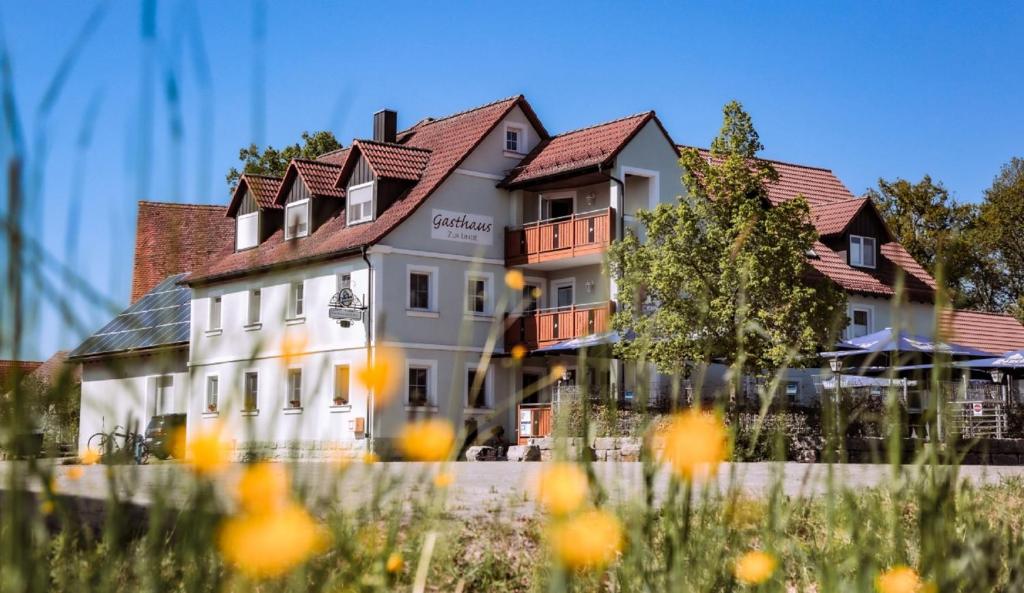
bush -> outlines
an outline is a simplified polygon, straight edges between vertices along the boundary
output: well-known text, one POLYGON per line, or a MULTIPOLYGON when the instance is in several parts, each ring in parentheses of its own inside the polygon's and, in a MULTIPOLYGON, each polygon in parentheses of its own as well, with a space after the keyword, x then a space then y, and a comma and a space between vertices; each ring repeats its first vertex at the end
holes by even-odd
POLYGON ((735 438, 733 457, 735 461, 768 461, 783 458, 788 461, 814 462, 824 443, 821 427, 821 416, 811 409, 800 411, 770 411, 761 423, 758 413, 742 411, 728 419, 733 421, 735 438))

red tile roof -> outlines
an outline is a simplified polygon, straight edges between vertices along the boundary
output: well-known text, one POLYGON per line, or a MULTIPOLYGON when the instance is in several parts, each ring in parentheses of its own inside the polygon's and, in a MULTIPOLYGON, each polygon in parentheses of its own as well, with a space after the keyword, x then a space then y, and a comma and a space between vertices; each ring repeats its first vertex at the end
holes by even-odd
POLYGON ((12 383, 16 371, 20 370, 20 375, 23 377, 29 375, 40 367, 44 363, 40 361, 5 360, 0 360, 0 393, 4 392, 9 388, 13 387, 12 383))
POLYGON ((227 243, 234 243, 234 221, 226 216, 225 206, 177 204, 140 201, 138 208, 131 302, 135 302, 168 276, 197 269, 203 265, 227 243))
POLYGON ((264 209, 274 209, 281 208, 274 202, 283 179, 276 177, 243 173, 233 193, 227 209, 227 215, 233 217, 241 205, 246 189, 250 190, 259 208, 264 209))
POLYGON ((866 198, 859 199, 845 199, 827 203, 821 203, 811 208, 813 223, 821 237, 842 233, 853 219, 868 202, 866 198))
POLYGON ((344 197, 344 192, 336 187, 336 182, 341 170, 339 166, 326 162, 298 159, 293 159, 289 165, 284 178, 278 188, 274 203, 280 206, 286 201, 286 192, 290 189, 295 177, 299 177, 313 196, 335 197, 340 198, 344 197))
MULTIPOLYGON (((372 222, 346 227, 344 216, 337 216, 322 225, 308 237, 285 241, 281 229, 256 248, 238 252, 233 250, 233 232, 221 237, 222 248, 218 256, 207 265, 193 271, 185 281, 195 283, 236 276, 253 271, 272 268, 301 261, 311 261, 356 252, 362 247, 377 242, 418 208, 512 109, 518 106, 533 120, 532 110, 523 96, 516 96, 443 118, 423 123, 398 135, 398 143, 415 148, 430 150, 431 155, 419 180, 404 197, 396 202, 372 222)), ((342 157, 341 151, 334 151, 324 161, 332 162, 342 157)), ((538 121, 537 127, 546 135, 538 121)))
POLYGON ((511 171, 501 185, 512 186, 558 175, 578 172, 589 168, 608 165, 629 141, 651 120, 658 121, 653 110, 612 121, 557 135, 541 142, 511 171))
POLYGON ((905 272, 908 276, 906 280, 906 286, 908 290, 925 290, 929 292, 937 290, 937 284, 933 277, 926 271, 900 243, 894 241, 881 244, 880 249, 882 256, 888 259, 905 272))
POLYGON ((963 310, 949 310, 942 313, 942 324, 944 332, 952 342, 981 349, 999 355, 1015 350, 1024 349, 1024 325, 1010 315, 963 310))
POLYGON ((850 266, 845 259, 818 240, 813 246, 813 250, 817 257, 809 257, 808 261, 813 268, 846 290, 852 292, 876 294, 891 296, 895 294, 893 288, 875 276, 861 269, 850 266))
POLYGON ((36 368, 29 376, 33 378, 45 383, 52 385, 59 381, 64 374, 73 382, 79 382, 81 377, 81 365, 67 362, 69 351, 58 351, 36 368))
POLYGON ((342 166, 346 160, 351 147, 344 147, 321 155, 316 158, 315 161, 323 162, 339 166, 342 166))
POLYGON ((412 181, 418 181, 426 167, 431 155, 431 150, 392 143, 386 143, 367 140, 355 140, 341 175, 338 179, 340 183, 344 182, 355 165, 358 155, 362 154, 376 177, 412 181))

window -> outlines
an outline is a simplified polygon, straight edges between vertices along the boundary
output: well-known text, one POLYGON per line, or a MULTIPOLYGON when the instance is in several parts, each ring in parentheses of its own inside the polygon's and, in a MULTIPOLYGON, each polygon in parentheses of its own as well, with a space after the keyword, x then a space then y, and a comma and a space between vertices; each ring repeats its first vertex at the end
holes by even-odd
POLYGON ((222 296, 213 296, 210 300, 209 320, 208 329, 212 331, 221 329, 222 303, 222 296))
POLYGON ((524 133, 523 129, 519 127, 507 126, 505 129, 505 150, 511 152, 521 153, 525 150, 524 133))
POLYGON ((538 309, 540 304, 539 300, 542 292, 539 286, 532 284, 525 284, 522 290, 523 310, 524 313, 534 313, 538 309))
POLYGON ((430 310, 430 292, 429 288, 430 282, 430 274, 425 272, 414 272, 409 274, 409 309, 430 310))
POLYGON ((488 311, 488 278, 481 276, 467 276, 467 293, 466 308, 467 312, 474 314, 486 314, 488 311))
POLYGON ((296 282, 291 285, 289 301, 289 316, 293 318, 298 318, 304 315, 304 282, 296 282))
POLYGON ((851 307, 850 324, 848 330, 849 338, 855 338, 859 337, 872 333, 872 309, 865 307, 851 307))
POLYGON ((216 412, 218 409, 219 383, 219 376, 208 376, 206 382, 206 410, 209 412, 216 412))
POLYGON ((421 407, 428 406, 430 402, 429 395, 429 374, 430 368, 426 366, 410 366, 408 370, 407 404, 411 406, 416 406, 421 407))
POLYGON ((289 369, 287 375, 287 391, 288 401, 287 403, 289 408, 301 408, 302 382, 302 369, 289 369))
POLYGON ((349 365, 336 365, 334 371, 334 392, 333 401, 334 405, 349 405, 350 369, 349 365))
POLYGON ((852 266, 873 268, 877 265, 875 261, 876 245, 875 238, 850 235, 850 242, 849 261, 852 266))
POLYGON ((789 402, 794 402, 796 398, 799 394, 799 382, 795 381, 787 381, 785 389, 785 393, 789 402))
POLYGON ((253 289, 249 291, 248 314, 248 325, 254 325, 259 323, 261 318, 261 289, 253 289))
POLYGON ((285 240, 302 237, 308 235, 309 211, 310 200, 306 199, 287 204, 285 214, 285 240))
POLYGON ((153 378, 151 415, 160 415, 173 412, 173 376, 169 375, 164 375, 153 378))
POLYGON ((238 215, 236 219, 236 250, 241 250, 251 248, 257 246, 258 242, 259 216, 259 212, 255 212, 248 214, 238 215))
POLYGON ((468 408, 481 409, 489 407, 487 393, 487 370, 480 371, 475 364, 467 368, 466 379, 466 404, 468 408), (479 380, 479 385, 476 384, 479 380))
POLYGON ((373 219, 373 210, 374 182, 348 187, 347 224, 355 224, 369 221, 373 219))
POLYGON ((254 372, 246 372, 244 376, 243 407, 242 412, 254 412, 258 411, 258 373, 254 372))
POLYGON ((574 303, 574 283, 571 282, 554 287, 556 299, 555 306, 558 308, 570 308, 574 303))

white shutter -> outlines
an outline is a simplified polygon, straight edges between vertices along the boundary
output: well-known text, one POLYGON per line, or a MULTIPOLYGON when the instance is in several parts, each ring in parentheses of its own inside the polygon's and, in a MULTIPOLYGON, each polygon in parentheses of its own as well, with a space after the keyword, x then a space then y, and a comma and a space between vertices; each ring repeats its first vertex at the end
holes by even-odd
POLYGON ((236 249, 239 250, 254 247, 258 244, 258 213, 252 213, 238 216, 236 220, 236 249))

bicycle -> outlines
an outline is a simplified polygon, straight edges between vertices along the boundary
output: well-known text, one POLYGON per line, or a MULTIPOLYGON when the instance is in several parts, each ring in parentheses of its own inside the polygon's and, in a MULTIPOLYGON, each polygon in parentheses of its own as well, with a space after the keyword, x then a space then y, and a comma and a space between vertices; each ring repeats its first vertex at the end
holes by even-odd
POLYGON ((115 458, 129 452, 136 463, 142 465, 148 462, 151 452, 143 434, 129 430, 118 424, 110 433, 98 432, 90 436, 87 442, 87 447, 100 453, 102 459, 108 459, 115 458), (118 439, 122 439, 123 444, 119 443, 118 439))

